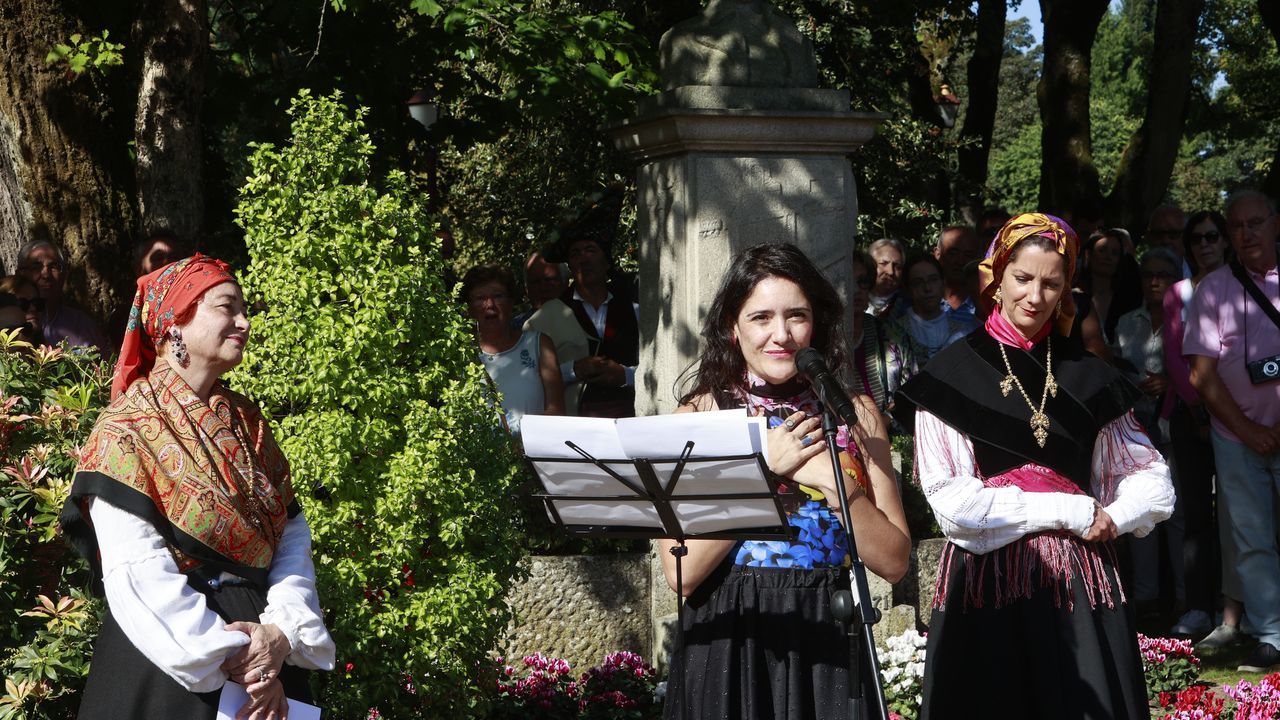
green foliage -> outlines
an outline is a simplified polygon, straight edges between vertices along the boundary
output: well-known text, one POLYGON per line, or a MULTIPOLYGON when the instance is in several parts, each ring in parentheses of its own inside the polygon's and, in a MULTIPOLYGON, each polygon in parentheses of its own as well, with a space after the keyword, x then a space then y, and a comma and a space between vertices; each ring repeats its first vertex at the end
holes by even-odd
POLYGON ((1262 22, 1253 0, 1207 0, 1203 23, 1204 35, 1199 55, 1211 66, 1198 76, 1186 134, 1170 190, 1172 196, 1189 210, 1219 209, 1226 193, 1243 186, 1259 187, 1274 163, 1280 136, 1280 56, 1275 39, 1262 22))
POLYGON ((365 111, 347 112, 337 94, 319 98, 303 91, 291 106, 292 138, 288 146, 256 145, 237 213, 252 261, 241 279, 255 311, 255 338, 232 382, 279 419, 275 426, 312 528, 319 590, 338 649, 338 670, 323 680, 321 703, 337 717, 364 717, 371 707, 395 718, 464 717, 482 702, 475 675, 509 618, 502 594, 516 571, 519 543, 511 499, 517 476, 511 444, 493 409, 494 395, 474 352, 474 340, 446 286, 432 219, 409 191, 404 175, 393 171, 376 187, 368 164, 375 148, 364 132, 365 111))
POLYGON ((65 66, 66 73, 71 76, 78 76, 89 70, 100 73, 108 67, 123 65, 122 51, 125 45, 108 41, 109 31, 103 30, 101 34, 93 37, 86 37, 79 33, 70 35, 69 43, 59 43, 46 55, 46 64, 51 66, 58 65, 65 66))
POLYGON ((36 349, 15 338, 16 332, 0 331, 0 620, 0 668, 6 683, 0 702, 0 720, 74 717, 103 606, 84 595, 87 567, 58 536, 58 515, 70 489, 79 449, 109 397, 110 369, 92 350, 36 349))

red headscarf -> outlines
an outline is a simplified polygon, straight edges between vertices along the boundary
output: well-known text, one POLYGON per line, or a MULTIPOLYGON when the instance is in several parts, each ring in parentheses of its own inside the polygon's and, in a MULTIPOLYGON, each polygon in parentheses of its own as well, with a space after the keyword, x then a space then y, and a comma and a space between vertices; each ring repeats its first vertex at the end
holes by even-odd
POLYGON ((112 386, 112 399, 119 397, 133 381, 149 373, 155 363, 157 342, 164 337, 174 323, 175 317, 182 314, 202 297, 208 289, 228 281, 236 282, 227 264, 219 260, 198 254, 176 261, 138 279, 137 290, 130 312, 120 355, 115 368, 112 386))

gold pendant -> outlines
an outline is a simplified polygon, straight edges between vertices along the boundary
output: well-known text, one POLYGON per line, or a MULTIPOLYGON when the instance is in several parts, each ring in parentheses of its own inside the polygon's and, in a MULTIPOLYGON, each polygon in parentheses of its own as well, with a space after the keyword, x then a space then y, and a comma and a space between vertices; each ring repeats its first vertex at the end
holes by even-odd
POLYGON ((1058 386, 1054 377, 1051 372, 1046 378, 1047 388, 1049 395, 1056 398, 1058 386))
POLYGON ((1000 384, 1001 391, 1003 396, 1007 397, 1013 389, 1013 385, 1014 379, 1011 373, 1003 379, 1000 384))
POLYGON ((1046 414, 1040 411, 1036 411, 1032 416, 1029 424, 1033 430, 1033 433, 1040 447, 1044 447, 1048 437, 1048 429, 1050 421, 1046 414))

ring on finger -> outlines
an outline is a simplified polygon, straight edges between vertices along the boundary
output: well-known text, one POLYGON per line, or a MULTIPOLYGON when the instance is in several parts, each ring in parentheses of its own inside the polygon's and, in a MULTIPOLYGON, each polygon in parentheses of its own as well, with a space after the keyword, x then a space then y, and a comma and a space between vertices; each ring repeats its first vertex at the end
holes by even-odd
POLYGON ((802 447, 807 447, 814 443, 815 439, 809 435, 804 435, 801 440, 802 447))
POLYGON ((788 431, 793 431, 796 427, 796 423, 792 420, 789 419, 784 422, 784 424, 788 431))

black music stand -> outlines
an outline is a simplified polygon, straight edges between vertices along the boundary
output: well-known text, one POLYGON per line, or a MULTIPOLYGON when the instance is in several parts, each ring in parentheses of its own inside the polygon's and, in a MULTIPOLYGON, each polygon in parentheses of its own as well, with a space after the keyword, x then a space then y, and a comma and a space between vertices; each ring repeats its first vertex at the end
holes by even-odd
MULTIPOLYGON (((684 647, 683 626, 682 557, 687 554, 686 539, 791 539, 792 533, 773 478, 760 454, 692 458, 694 442, 687 442, 681 455, 675 458, 596 459, 569 440, 564 443, 581 457, 573 458, 528 457, 543 491, 532 496, 542 500, 552 522, 574 536, 676 540, 677 545, 670 550, 676 560, 677 626, 680 665, 672 667, 682 672, 684 647)), ((681 700, 681 718, 685 710, 681 700)))

